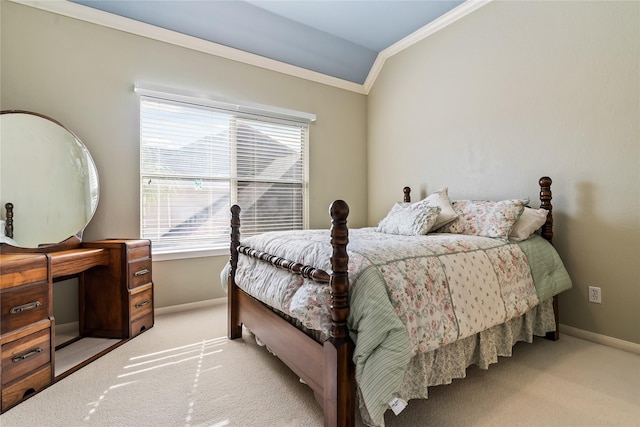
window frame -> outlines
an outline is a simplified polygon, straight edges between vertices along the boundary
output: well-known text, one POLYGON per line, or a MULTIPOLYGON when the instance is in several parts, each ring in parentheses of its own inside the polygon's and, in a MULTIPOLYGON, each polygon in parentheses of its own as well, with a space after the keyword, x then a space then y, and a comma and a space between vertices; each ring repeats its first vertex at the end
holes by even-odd
MULTIPOLYGON (((305 135, 301 144, 302 168, 301 194, 302 200, 302 228, 307 229, 309 225, 309 157, 310 125, 317 117, 313 114, 259 104, 228 99, 213 95, 168 88, 142 83, 136 83, 133 90, 139 94, 139 113, 142 109, 142 97, 152 98, 173 103, 184 103, 211 109, 229 114, 235 114, 244 119, 249 115, 254 120, 264 116, 266 122, 272 123, 280 121, 296 123, 306 127, 305 135)), ((228 247, 192 248, 170 248, 155 250, 152 244, 153 260, 158 261, 229 255, 228 247)), ((232 172, 228 178, 229 188, 230 205, 236 203, 238 183, 245 181, 232 172)), ((139 173, 140 203, 139 223, 141 236, 143 229, 143 191, 142 186, 143 170, 142 165, 143 159, 141 154, 140 159, 141 164, 139 173)), ((140 117, 140 129, 141 133, 139 150, 142 154, 142 117, 140 117)), ((232 151, 231 157, 236 157, 236 151, 232 151)))

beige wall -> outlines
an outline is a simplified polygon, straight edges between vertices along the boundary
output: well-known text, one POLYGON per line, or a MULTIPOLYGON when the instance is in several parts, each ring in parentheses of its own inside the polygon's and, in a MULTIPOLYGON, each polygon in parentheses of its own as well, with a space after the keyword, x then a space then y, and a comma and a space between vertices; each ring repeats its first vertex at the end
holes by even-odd
MULTIPOLYGON (((350 225, 363 226, 367 222, 366 161, 366 96, 251 66, 13 3, 1 1, 1 108, 30 110, 53 117, 75 132, 89 149, 97 165, 101 186, 100 202, 97 213, 85 233, 85 239, 139 236, 139 160, 138 97, 132 90, 134 82, 140 81, 159 85, 200 91, 252 102, 317 114, 317 122, 311 125, 310 148, 310 226, 329 227, 328 205, 336 198, 344 198, 351 206, 350 225)), ((160 307, 225 296, 219 282, 219 273, 226 261, 225 257, 153 262, 156 306, 160 307)))
POLYGON ((537 178, 545 174, 553 177, 555 232, 555 243, 573 279, 574 288, 561 296, 561 323, 640 344, 640 132, 640 2, 519 2, 494 1, 432 36, 387 60, 368 98, 369 206, 369 224, 375 224, 399 196, 398 189, 407 184, 423 194, 448 185, 452 198, 504 198, 528 196, 537 199, 537 178), (602 287, 602 305, 587 303, 587 285, 602 287))
MULTIPOLYGON (((640 301, 640 98, 639 46, 640 4, 636 2, 493 2, 388 60, 368 97, 14 4, 2 1, 0 107, 4 109, 27 109, 50 115, 68 126, 85 142, 97 162, 102 188, 100 206, 84 237, 89 239, 107 237, 134 237, 138 235, 138 101, 131 88, 136 81, 200 90, 249 101, 316 113, 319 121, 311 127, 311 227, 328 227, 327 206, 335 198, 345 198, 351 205, 350 226, 374 225, 401 196, 401 186, 412 185, 415 198, 448 185, 453 198, 537 197, 537 178, 549 174, 553 179, 556 244, 574 280, 574 288, 561 297, 561 321, 565 324, 640 344, 640 317, 636 314, 640 301), (602 286, 603 304, 596 306, 587 302, 587 285, 602 286), (337 160, 337 168, 325 166, 337 160)), ((160 307, 223 296, 217 277, 227 257, 155 262, 156 305, 160 307)))

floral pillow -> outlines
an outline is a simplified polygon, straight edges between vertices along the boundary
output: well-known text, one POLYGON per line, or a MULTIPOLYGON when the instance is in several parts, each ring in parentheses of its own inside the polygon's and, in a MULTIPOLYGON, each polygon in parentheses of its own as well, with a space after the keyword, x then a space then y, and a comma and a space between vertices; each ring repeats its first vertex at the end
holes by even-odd
POLYGON ((528 199, 511 199, 513 200, 491 201, 459 200, 452 203, 454 211, 458 214, 458 218, 450 223, 439 229, 438 232, 472 235, 504 239, 507 240, 512 229, 522 214, 529 201, 528 199))
POLYGON ((424 199, 416 203, 416 205, 440 207, 441 211, 432 229, 437 229, 454 220, 458 217, 452 206, 448 194, 448 188, 446 187, 433 193, 424 199))
POLYGON ((521 216, 512 229, 509 235, 509 240, 520 241, 525 240, 528 238, 546 222, 548 213, 547 209, 533 209, 526 206, 521 216))
POLYGON ((408 235, 423 235, 428 233, 436 222, 441 209, 438 207, 426 207, 415 204, 408 205, 396 203, 392 208, 384 219, 378 224, 377 231, 389 234, 408 235))

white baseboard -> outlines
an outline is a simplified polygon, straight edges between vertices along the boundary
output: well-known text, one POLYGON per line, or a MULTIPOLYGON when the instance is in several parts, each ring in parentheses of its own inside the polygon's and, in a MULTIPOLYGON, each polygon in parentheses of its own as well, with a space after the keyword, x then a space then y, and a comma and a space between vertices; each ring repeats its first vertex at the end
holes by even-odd
MULTIPOLYGON (((636 354, 640 354, 640 344, 635 343, 607 336, 583 330, 562 324, 560 324, 560 332, 583 339, 611 347, 631 352, 636 354)), ((155 315, 160 315, 208 307, 225 304, 227 303, 227 297, 208 300, 159 308, 155 310, 155 315)))
POLYGON ((587 331, 566 325, 560 324, 560 332, 569 335, 604 345, 615 348, 631 352, 640 355, 640 344, 635 343, 587 331))
MULTIPOLYGON (((569 335, 607 346, 631 352, 640 355, 640 344, 627 341, 604 335, 599 334, 562 324, 560 324, 560 332, 569 335)), ((219 298, 165 307, 155 309, 155 314, 160 315, 220 305, 227 304, 227 297, 219 298)))
MULTIPOLYGON (((640 344, 635 343, 587 331, 566 325, 560 324, 560 332, 569 335, 611 347, 634 353, 640 355, 640 344)), ((156 308, 153 313, 157 316, 191 310, 227 304, 227 297, 219 298, 182 304, 156 308)), ((56 324, 56 333, 62 333, 78 329, 78 322, 73 322, 62 324, 56 324)))
POLYGON ((154 310, 154 314, 157 316, 184 311, 192 310, 202 308, 215 306, 220 305, 227 304, 227 297, 220 298, 207 300, 188 303, 164 307, 159 307, 154 310))

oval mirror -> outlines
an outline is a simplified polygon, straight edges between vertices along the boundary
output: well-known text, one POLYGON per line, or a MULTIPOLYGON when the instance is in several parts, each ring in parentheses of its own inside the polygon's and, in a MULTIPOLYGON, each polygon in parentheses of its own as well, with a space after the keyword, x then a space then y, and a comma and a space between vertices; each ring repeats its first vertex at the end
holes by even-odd
POLYGON ((0 226, 0 238, 6 251, 7 246, 26 248, 43 248, 63 242, 80 242, 84 230, 96 211, 99 195, 99 189, 97 169, 86 147, 74 134, 52 118, 36 113, 24 111, 1 111, 0 116, 0 182, 1 220, 14 223, 11 227, 0 226), (5 207, 9 203, 13 205, 13 218, 7 218, 5 207))

